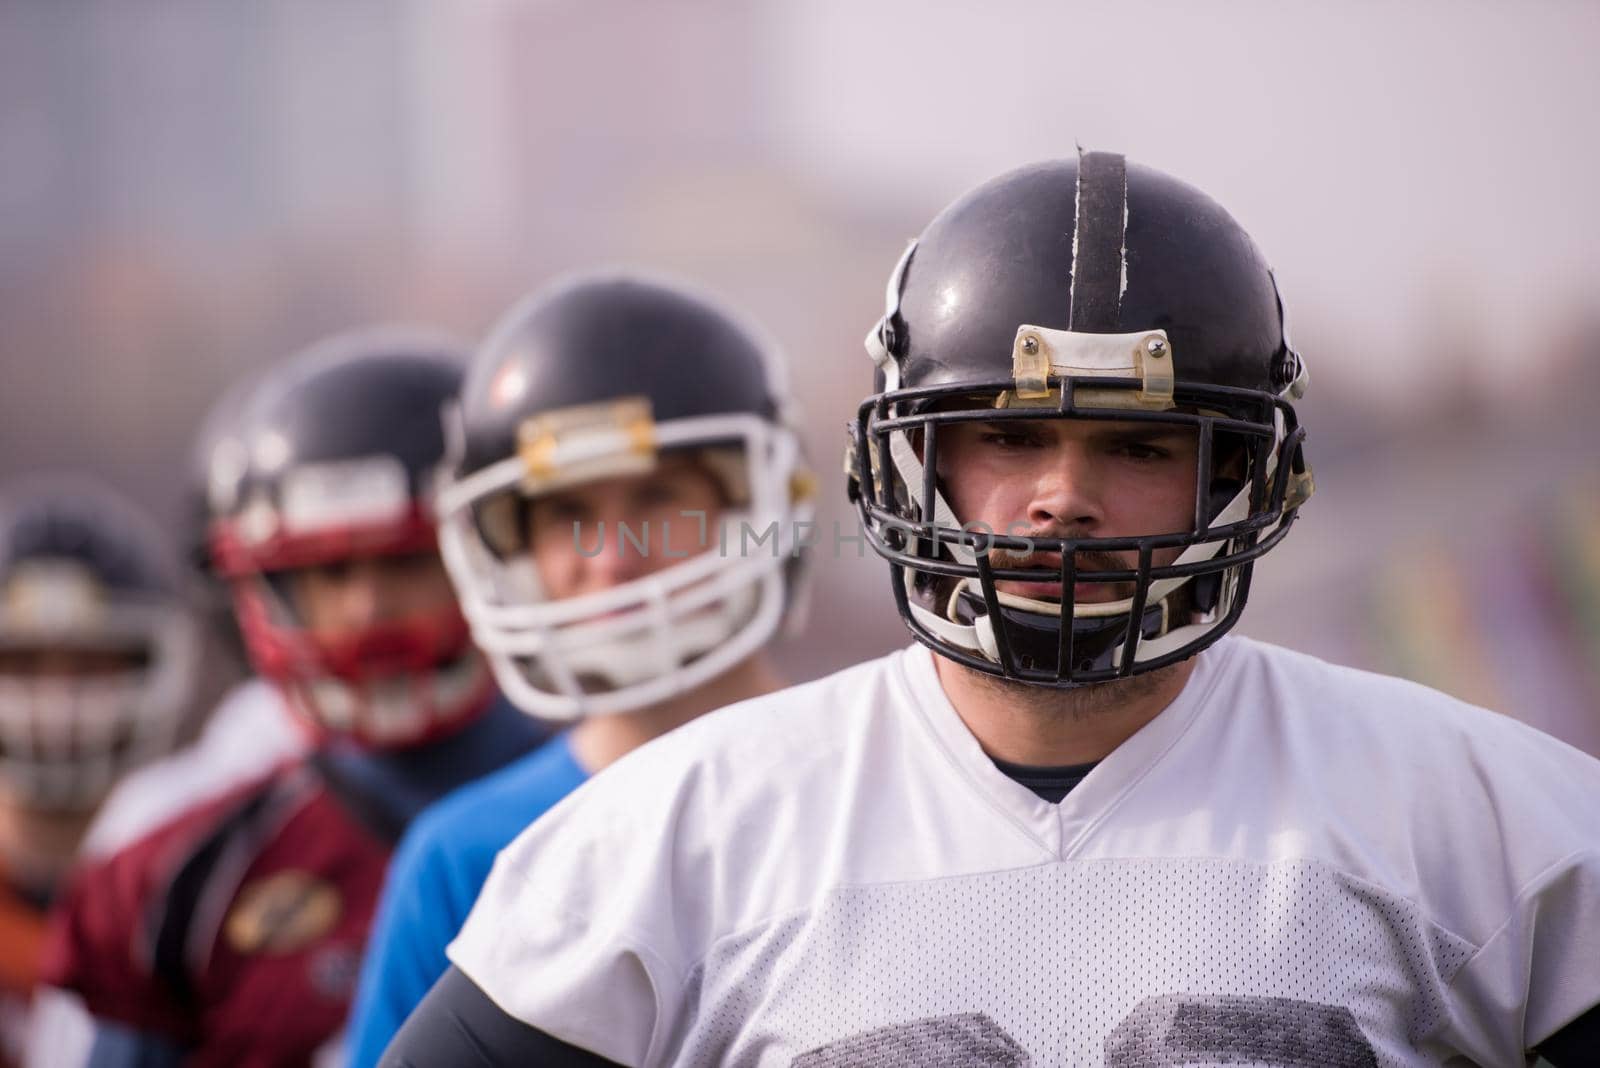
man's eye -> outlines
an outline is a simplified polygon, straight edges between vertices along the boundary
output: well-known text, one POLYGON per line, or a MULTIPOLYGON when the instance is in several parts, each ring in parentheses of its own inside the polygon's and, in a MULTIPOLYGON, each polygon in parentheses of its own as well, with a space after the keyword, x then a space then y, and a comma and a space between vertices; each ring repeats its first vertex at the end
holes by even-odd
POLYGON ((1036 442, 1036 436, 1023 432, 1000 430, 988 430, 981 434, 980 439, 984 444, 1000 448, 1025 448, 1032 445, 1036 442))
POLYGON ((354 568, 354 561, 347 559, 341 559, 312 565, 307 570, 319 580, 325 583, 337 583, 345 581, 351 576, 354 568))
POLYGON ((667 479, 640 487, 636 492, 634 498, 635 506, 642 509, 676 504, 687 495, 673 480, 667 479))
POLYGON ((405 575, 412 576, 432 570, 439 562, 438 554, 431 552, 407 553, 390 559, 391 566, 395 571, 405 575))
POLYGON ((1124 442, 1115 446, 1113 451, 1117 454, 1133 460, 1146 461, 1154 461, 1167 459, 1171 456, 1171 452, 1161 447, 1141 442, 1124 442))
POLYGON ((535 512, 537 517, 547 522, 584 522, 587 518, 587 510, 576 501, 556 498, 538 502, 535 512))

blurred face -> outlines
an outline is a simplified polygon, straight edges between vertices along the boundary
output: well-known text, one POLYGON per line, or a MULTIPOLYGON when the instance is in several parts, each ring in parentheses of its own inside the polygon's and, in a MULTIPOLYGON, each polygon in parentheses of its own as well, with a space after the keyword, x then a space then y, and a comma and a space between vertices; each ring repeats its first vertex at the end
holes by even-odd
MULTIPOLYGON (((76 846, 78 834, 108 784, 98 776, 99 764, 106 757, 120 761, 134 737, 138 674, 150 666, 151 650, 134 646, 94 649, 43 643, 0 650, 0 703, 9 726, 0 740, 0 824, 4 824, 4 811, 12 806, 42 837, 20 847, 31 862, 44 862, 43 877, 54 879, 76 846), (13 779, 13 770, 32 769, 13 779)), ((7 838, 7 830, 0 826, 0 840, 7 838)))
MULTIPOLYGON (((947 424, 938 430, 938 469, 946 497, 961 522, 985 524, 996 533, 1043 537, 1128 537, 1192 531, 1199 441, 1192 428, 1153 423, 1051 419, 947 424)), ((1079 572, 1137 568, 1137 551, 1112 553, 1079 552, 1075 561, 1079 572)), ((1131 595, 1132 584, 1078 584, 1074 598, 1081 603, 1115 601, 1131 595)), ((1057 571, 1061 562, 1056 554, 1038 553, 1031 558, 997 549, 990 558, 995 567, 1037 566, 1057 571)), ((1036 583, 1000 582, 997 587, 1006 592, 1041 600, 1059 601, 1058 581, 1036 583)), ((1172 562, 1182 549, 1156 550, 1152 561, 1158 566, 1172 562)))
POLYGON ((563 599, 602 591, 665 569, 710 547, 725 500, 719 483, 694 457, 668 454, 650 474, 598 480, 542 496, 533 501, 529 513, 529 546, 543 587, 553 599, 563 599), (619 524, 626 524, 636 541, 645 541, 645 552, 619 534, 619 524))
POLYGON ((435 552, 414 555, 360 558, 300 569, 290 576, 290 593, 302 622, 315 639, 334 640, 349 637, 375 625, 393 623, 408 619, 433 616, 448 609, 455 598, 442 562, 435 552))

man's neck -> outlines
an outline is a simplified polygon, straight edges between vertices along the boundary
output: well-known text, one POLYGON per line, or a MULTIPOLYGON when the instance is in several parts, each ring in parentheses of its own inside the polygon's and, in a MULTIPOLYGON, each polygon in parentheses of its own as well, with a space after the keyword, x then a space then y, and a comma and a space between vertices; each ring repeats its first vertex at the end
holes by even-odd
POLYGON ((782 688, 784 684, 764 655, 758 653, 693 690, 668 701, 631 713, 589 717, 571 730, 570 744, 578 764, 590 774, 596 773, 637 747, 707 712, 782 688))
POLYGON ((989 755, 1012 763, 1040 767, 1085 764, 1101 760, 1168 707, 1182 691, 1196 665, 1193 658, 1147 674, 1071 690, 1058 690, 995 678, 936 655, 935 662, 940 682, 956 711, 989 755))

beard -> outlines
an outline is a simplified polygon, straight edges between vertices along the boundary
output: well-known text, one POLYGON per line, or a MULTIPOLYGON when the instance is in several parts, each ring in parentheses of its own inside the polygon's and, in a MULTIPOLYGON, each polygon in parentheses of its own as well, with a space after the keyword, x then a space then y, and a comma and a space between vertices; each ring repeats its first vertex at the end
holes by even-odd
POLYGON ((1167 687, 1175 675, 1187 669, 1190 661, 1180 661, 1162 668, 1119 679, 1093 683, 1066 689, 1028 683, 991 674, 949 660, 952 667, 965 675, 979 687, 1029 715, 1045 719, 1082 720, 1119 710, 1167 687))

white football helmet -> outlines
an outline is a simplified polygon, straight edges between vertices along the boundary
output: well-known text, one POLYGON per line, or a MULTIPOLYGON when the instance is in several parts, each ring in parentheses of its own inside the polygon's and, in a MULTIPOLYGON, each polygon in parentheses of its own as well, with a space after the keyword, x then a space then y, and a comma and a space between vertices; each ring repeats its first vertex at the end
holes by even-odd
MULTIPOLYGON (((753 329, 710 301, 677 285, 629 274, 589 275, 554 285, 516 306, 497 327, 474 359, 459 404, 452 479, 439 497, 440 545, 477 643, 486 652, 505 695, 530 714, 553 719, 634 711, 694 689, 757 652, 794 613, 813 493, 786 410, 786 393, 773 349, 753 329), (606 589, 559 599, 545 591, 527 541, 528 509, 540 496, 596 480, 651 473, 664 454, 690 452, 718 482, 725 503, 715 524, 688 514, 680 522, 698 526, 696 549, 677 562, 606 589)), ((623 527, 613 536, 630 539, 639 553, 667 552, 656 533, 623 527)))

